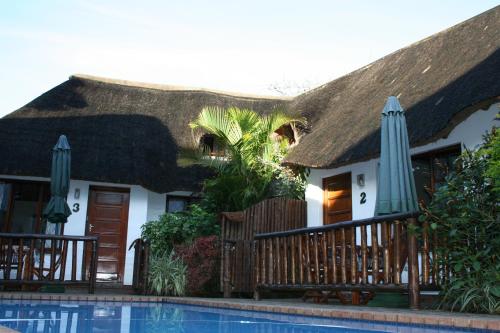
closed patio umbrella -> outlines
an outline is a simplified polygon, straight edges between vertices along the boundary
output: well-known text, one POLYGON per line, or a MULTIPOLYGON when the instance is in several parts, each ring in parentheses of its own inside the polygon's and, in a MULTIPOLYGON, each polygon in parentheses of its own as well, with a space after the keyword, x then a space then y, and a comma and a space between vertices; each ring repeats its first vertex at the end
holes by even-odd
POLYGON ((70 177, 71 154, 69 144, 65 135, 61 135, 53 149, 52 157, 51 178, 51 197, 49 202, 44 210, 43 215, 50 223, 63 223, 67 222, 67 218, 71 215, 71 211, 66 201, 69 189, 70 177))
POLYGON ((413 212, 418 210, 418 204, 409 148, 409 143, 406 122, 404 112, 397 98, 391 95, 387 101, 382 113, 381 134, 381 145, 380 166, 378 172, 378 179, 377 194, 375 210, 375 215, 381 215, 399 213, 413 212))

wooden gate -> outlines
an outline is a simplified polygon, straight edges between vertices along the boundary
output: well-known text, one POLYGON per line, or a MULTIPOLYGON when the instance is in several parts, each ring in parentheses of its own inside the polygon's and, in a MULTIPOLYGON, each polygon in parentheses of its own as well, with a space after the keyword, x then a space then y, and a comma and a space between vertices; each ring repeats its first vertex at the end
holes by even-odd
POLYGON ((222 213, 221 230, 222 249, 221 272, 221 287, 225 297, 230 297, 232 293, 253 293, 255 281, 252 247, 254 236, 261 233, 277 232, 306 227, 306 201, 282 198, 271 198, 263 201, 240 212, 228 212, 222 213))

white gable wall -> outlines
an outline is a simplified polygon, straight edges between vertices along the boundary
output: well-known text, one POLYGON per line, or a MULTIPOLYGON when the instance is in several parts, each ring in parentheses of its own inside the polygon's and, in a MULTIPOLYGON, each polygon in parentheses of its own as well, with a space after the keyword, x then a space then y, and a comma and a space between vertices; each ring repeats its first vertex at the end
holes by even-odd
MULTIPOLYGON (((323 224, 323 196, 322 179, 344 173, 351 172, 352 182, 352 214, 354 220, 369 218, 374 216, 376 194, 377 168, 379 158, 367 161, 353 164, 332 169, 312 169, 308 178, 305 196, 307 203, 307 222, 308 226, 318 226, 323 224), (357 174, 364 174, 365 178, 365 186, 361 187, 357 185, 357 174), (360 196, 362 192, 366 192, 366 203, 360 204, 360 196)), ((500 109, 500 103, 492 105, 488 110, 481 110, 474 113, 453 129, 451 133, 446 138, 438 140, 429 144, 411 149, 411 154, 416 154, 434 150, 457 144, 465 145, 468 149, 473 149, 482 143, 482 138, 485 133, 500 124, 495 118, 500 109)))

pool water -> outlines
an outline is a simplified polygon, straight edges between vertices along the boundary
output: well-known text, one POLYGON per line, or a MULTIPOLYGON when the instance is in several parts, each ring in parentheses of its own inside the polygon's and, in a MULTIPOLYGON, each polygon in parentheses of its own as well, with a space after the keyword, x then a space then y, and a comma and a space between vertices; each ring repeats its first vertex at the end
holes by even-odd
MULTIPOLYGON (((87 333, 91 332, 108 333, 116 332, 147 333, 163 332, 176 333, 184 332, 261 333, 295 333, 310 332, 319 333, 342 332, 409 332, 413 333, 434 332, 457 332, 457 329, 406 325, 365 321, 320 318, 294 315, 285 315, 260 312, 232 310, 161 303, 132 303, 110 302, 33 301, 1 300, 0 305, 0 324, 21 332, 41 332, 87 333)), ((473 330, 463 330, 459 332, 476 332, 473 330)))

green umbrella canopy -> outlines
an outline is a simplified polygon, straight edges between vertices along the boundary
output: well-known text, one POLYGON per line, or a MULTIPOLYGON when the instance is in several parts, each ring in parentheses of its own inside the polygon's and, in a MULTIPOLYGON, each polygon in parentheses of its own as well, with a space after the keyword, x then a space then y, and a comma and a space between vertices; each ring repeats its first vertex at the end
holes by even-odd
POLYGON ((49 202, 45 208, 43 214, 48 221, 52 223, 63 223, 67 222, 67 218, 71 215, 71 211, 66 201, 69 189, 70 177, 71 153, 69 144, 65 135, 61 135, 56 145, 54 146, 52 156, 51 179, 51 197, 49 202))
POLYGON ((390 96, 387 101, 382 113, 381 134, 381 145, 380 166, 378 172, 377 194, 375 210, 375 215, 382 215, 387 214, 413 212, 418 210, 418 204, 409 148, 409 143, 406 123, 404 111, 396 97, 390 96))

